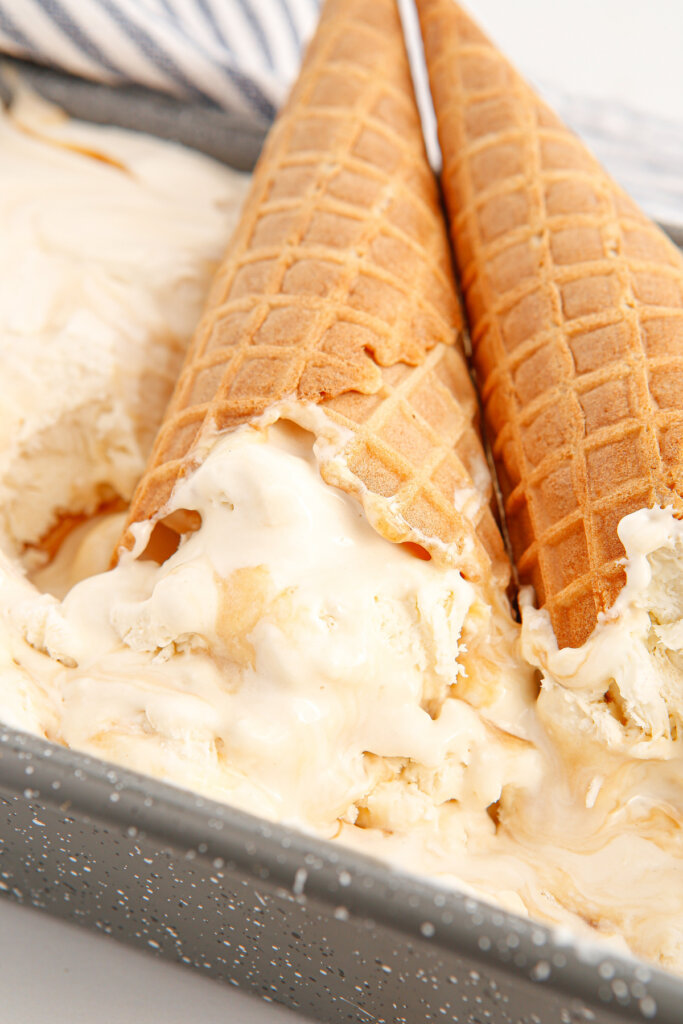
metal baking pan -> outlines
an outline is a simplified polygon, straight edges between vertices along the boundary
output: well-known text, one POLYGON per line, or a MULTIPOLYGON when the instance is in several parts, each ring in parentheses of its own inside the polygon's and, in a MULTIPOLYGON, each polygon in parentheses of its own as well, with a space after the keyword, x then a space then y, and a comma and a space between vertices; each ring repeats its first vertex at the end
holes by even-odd
MULTIPOLYGON (((5 811, 0 828, 0 890, 11 899, 38 907, 299 1010, 319 1020, 412 1024, 424 1021, 455 1021, 475 1024, 599 1024, 656 1019, 661 1024, 679 1024, 683 1018, 683 981, 633 959, 608 954, 600 948, 387 866, 339 846, 265 821, 174 787, 0 726, 0 795, 5 811)), ((147 130, 195 145, 241 167, 252 166, 264 133, 211 109, 184 116, 179 102, 138 90, 105 91, 37 69, 30 71, 32 83, 76 115, 147 130), (221 152, 200 142, 215 135, 221 120, 221 152)))
POLYGON ((683 982, 634 960, 625 959, 467 897, 395 870, 337 845, 265 822, 227 806, 20 733, 0 728, 0 797, 5 807, 0 844, 0 885, 9 898, 39 907, 287 1005, 320 1020, 412 1024, 423 1021, 456 1021, 474 1024, 600 1024, 654 1019, 661 1024, 681 1024, 683 982))

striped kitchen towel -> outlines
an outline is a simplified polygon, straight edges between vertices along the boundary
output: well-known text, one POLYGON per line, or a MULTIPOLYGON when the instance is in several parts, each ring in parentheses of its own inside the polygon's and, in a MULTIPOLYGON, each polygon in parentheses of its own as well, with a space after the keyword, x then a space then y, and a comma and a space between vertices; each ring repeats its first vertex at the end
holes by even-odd
MULTIPOLYGON (((303 48, 315 25, 321 0, 0 0, 0 51, 35 63, 21 66, 22 76, 35 88, 77 117, 146 130, 185 143, 244 169, 253 166, 267 128, 297 72, 303 48)), ((581 98, 541 85, 540 91, 588 144, 621 184, 683 245, 683 126, 634 112, 612 101, 581 98)), ((439 158, 417 24, 411 0, 399 0, 425 124, 429 152, 436 166, 439 158)), ((0 64, 0 101, 3 97, 3 78, 0 64)))
POLYGON ((250 116, 265 125, 271 120, 298 68, 302 48, 315 26, 320 0, 0 0, 0 52, 64 70, 84 78, 112 84, 138 84, 188 100, 203 102, 250 116))

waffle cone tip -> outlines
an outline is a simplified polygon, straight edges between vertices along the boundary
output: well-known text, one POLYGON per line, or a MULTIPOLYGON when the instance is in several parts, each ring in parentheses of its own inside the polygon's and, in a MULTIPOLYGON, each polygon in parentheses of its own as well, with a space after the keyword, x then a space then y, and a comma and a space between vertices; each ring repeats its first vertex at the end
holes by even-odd
POLYGON ((417 0, 443 159, 443 182, 457 267, 469 315, 474 363, 505 506, 505 515, 519 578, 535 587, 539 604, 548 609, 559 646, 580 646, 613 603, 625 582, 624 551, 616 530, 622 517, 639 509, 666 504, 681 512, 683 433, 683 264, 679 251, 604 171, 582 142, 556 117, 454 0, 417 0))
POLYGON ((282 401, 316 404, 351 433, 344 455, 359 489, 390 503, 409 531, 475 552, 469 563, 473 574, 506 574, 506 557, 491 510, 491 489, 477 428, 477 404, 460 347, 462 319, 436 183, 427 159, 398 10, 394 0, 328 0, 291 94, 268 136, 239 225, 215 280, 144 475, 135 494, 120 548, 131 548, 133 523, 165 519, 175 483, 194 468, 214 435, 254 421, 282 401), (453 502, 454 488, 479 495, 465 515, 453 502))

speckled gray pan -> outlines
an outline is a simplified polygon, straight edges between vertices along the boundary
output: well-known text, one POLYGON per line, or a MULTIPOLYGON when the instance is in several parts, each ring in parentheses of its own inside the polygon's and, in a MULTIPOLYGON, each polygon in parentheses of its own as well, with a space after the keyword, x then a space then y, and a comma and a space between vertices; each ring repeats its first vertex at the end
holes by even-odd
POLYGON ((0 797, 5 809, 0 840, 0 883, 13 899, 40 907, 303 1011, 320 1020, 412 1024, 424 1021, 456 1021, 471 1024, 569 1024, 656 1020, 661 1024, 679 1024, 683 1018, 683 982, 637 963, 601 953, 525 920, 403 874, 330 843, 316 840, 147 778, 77 754, 26 735, 4 730, 0 732, 0 797))
MULTIPOLYGON (((655 1020, 662 1024, 683 1023, 683 982, 636 962, 613 956, 532 923, 389 868, 337 846, 279 827, 191 794, 0 726, 0 800, 5 804, 0 827, 0 889, 12 899, 39 907, 295 1008, 319 1020, 411 1024, 432 1021, 472 1024, 579 1024, 655 1020)), ((182 140, 244 168, 252 165, 264 133, 211 110, 184 114, 178 102, 146 93, 105 90, 36 70, 31 81, 77 116, 135 127, 182 140)))

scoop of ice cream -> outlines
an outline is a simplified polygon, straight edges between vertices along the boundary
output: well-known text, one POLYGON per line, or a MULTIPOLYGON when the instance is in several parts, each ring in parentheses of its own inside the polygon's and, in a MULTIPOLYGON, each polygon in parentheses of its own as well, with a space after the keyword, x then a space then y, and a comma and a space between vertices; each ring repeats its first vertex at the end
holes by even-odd
POLYGON ((89 513, 116 495, 128 500, 140 474, 215 267, 235 218, 249 178, 181 147, 135 133, 70 121, 56 108, 20 89, 9 112, 0 107, 0 413, 0 543, 13 553, 39 541, 65 513, 89 513))
MULTIPOLYGON (((196 472, 176 486, 172 507, 197 510, 203 522, 162 565, 127 557, 115 570, 85 579, 70 590, 62 601, 24 589, 10 613, 17 634, 45 656, 44 672, 53 677, 62 700, 61 739, 69 745, 106 756, 231 799, 280 819, 290 819, 332 834, 341 820, 403 831, 428 807, 448 807, 460 830, 494 825, 486 812, 507 786, 528 785, 534 778, 535 756, 530 744, 507 729, 511 705, 523 702, 524 671, 514 653, 515 629, 503 607, 494 610, 457 570, 444 570, 383 539, 370 526, 359 503, 321 481, 310 435, 290 424, 279 423, 262 429, 246 428, 220 438, 196 472), (466 695, 476 684, 479 677, 482 708, 475 708, 466 695), (471 658, 477 647, 486 652, 480 660, 471 658)), ((44 579, 57 590, 58 565, 44 579)), ((143 543, 151 524, 136 527, 143 543)))

